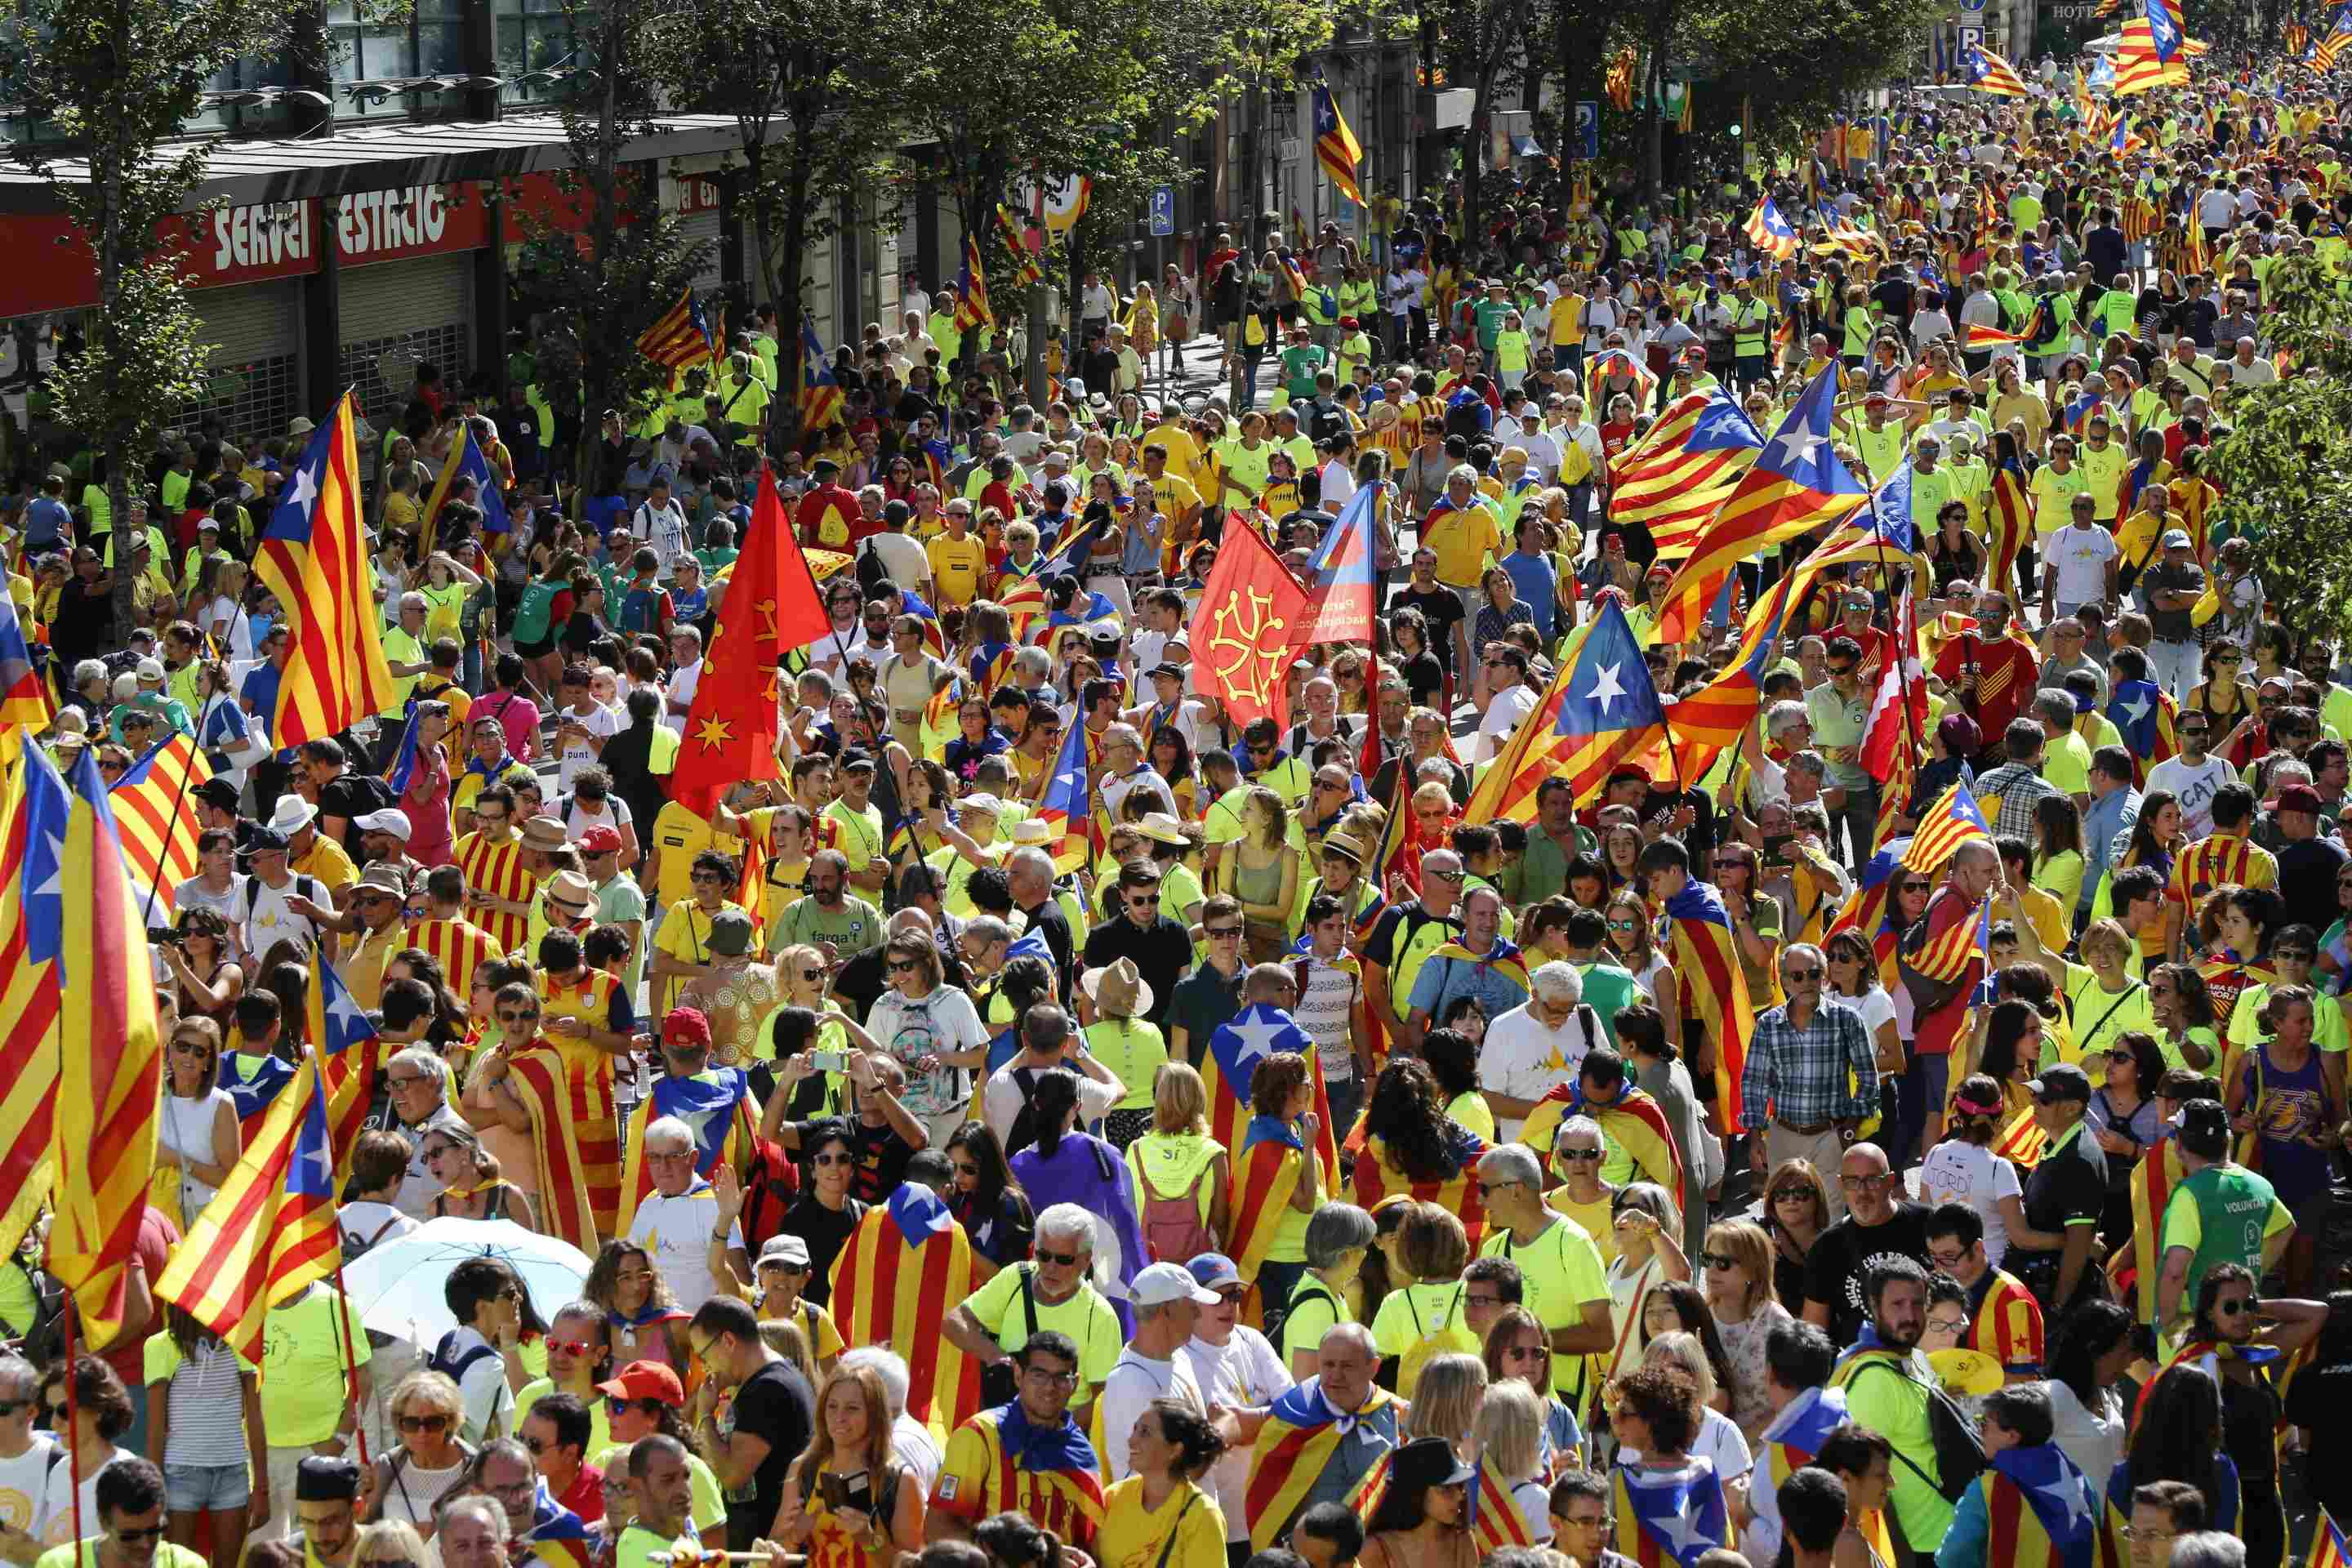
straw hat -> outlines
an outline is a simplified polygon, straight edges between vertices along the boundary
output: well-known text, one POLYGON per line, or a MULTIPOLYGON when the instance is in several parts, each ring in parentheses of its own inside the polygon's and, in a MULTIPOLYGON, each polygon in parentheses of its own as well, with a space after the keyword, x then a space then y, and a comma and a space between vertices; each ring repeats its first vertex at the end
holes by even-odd
POLYGON ((1081 990, 1100 1015, 1118 1018, 1134 1018, 1151 1010, 1155 997, 1151 988, 1141 977, 1133 961, 1123 957, 1106 966, 1087 972, 1081 978, 1081 990))

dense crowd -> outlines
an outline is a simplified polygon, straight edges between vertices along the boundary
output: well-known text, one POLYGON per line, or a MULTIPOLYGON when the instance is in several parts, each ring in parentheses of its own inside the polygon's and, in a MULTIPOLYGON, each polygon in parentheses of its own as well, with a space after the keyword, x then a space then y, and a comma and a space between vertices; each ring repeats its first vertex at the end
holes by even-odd
POLYGON ((338 739, 274 744, 291 617, 250 570, 257 535, 309 435, 192 431, 145 463, 116 520, 103 465, 68 441, 8 500, 16 601, 58 715, 37 742, 115 784, 186 736, 211 770, 185 796, 197 869, 151 904, 168 1046, 161 1150, 124 1336, 68 1359, 35 1233, 0 1278, 0 1558, 33 1568, 685 1563, 720 1551, 838 1568, 1298 1568, 2073 1564, 2105 1531, 2143 1568, 2274 1568, 2352 1486, 2323 1409, 2352 1373, 2352 1309, 2326 1240, 2346 1116, 2347 667, 2328 639, 2278 621, 2205 463, 2245 389, 2276 382, 2273 278, 2340 289, 2351 206, 2334 106, 2301 76, 2200 77, 2111 107, 2052 70, 2037 97, 1906 102, 1863 156, 1640 200, 1513 188, 1482 235, 1445 199, 1375 197, 1367 235, 1221 234, 1201 268, 1120 295, 1091 277, 1045 350, 1053 396, 1027 401, 1005 343, 919 286, 830 362, 839 414, 762 468, 770 421, 796 400, 771 310, 651 407, 605 413, 593 473, 529 353, 459 387, 426 367, 394 427, 370 433, 368 521, 393 701, 338 739), (1659 694, 1704 693, 1744 659, 1749 613, 1844 521, 1745 560, 1702 621, 1669 641, 1688 488, 1627 483, 1685 414, 1726 407, 1766 442, 1827 374, 1837 459, 1869 490, 1907 475, 1909 550, 1809 574, 1757 662, 1752 721, 1689 777, 1669 747, 1496 816, 1481 779, 1525 763, 1596 620, 1622 615, 1659 694), (347 1268, 431 1225, 483 1239, 426 1283, 453 1328, 407 1333, 324 1282, 271 1310, 258 1369, 151 1289, 316 1039, 324 965, 375 1029, 374 1104, 349 1150, 338 1225, 347 1268), (793 529, 830 625, 787 662, 776 767, 698 810, 668 786, 737 555, 758 526, 793 529), (1221 547, 1254 529, 1301 579, 1364 491, 1381 610, 1372 643, 1293 648, 1274 716, 1240 721, 1192 642, 1221 547), (1893 767, 1864 745, 1915 662, 1926 710, 1893 767), (1679 962, 1678 913, 1698 900, 1728 933, 1725 973, 1679 962), (1798 237, 1777 256, 1747 219, 1767 195, 1798 237), (1226 386, 1189 403, 1170 391, 1189 353, 1226 386), (1052 804, 1073 752, 1087 764, 1079 810, 1052 804), (542 1252, 579 1249, 552 1297, 542 1252))

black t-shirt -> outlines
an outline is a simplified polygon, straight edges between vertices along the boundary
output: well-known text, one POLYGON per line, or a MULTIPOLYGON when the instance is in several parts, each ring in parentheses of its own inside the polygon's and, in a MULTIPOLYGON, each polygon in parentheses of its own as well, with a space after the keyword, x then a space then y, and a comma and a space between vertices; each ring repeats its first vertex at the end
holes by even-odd
POLYGON ((2063 1233, 2071 1224, 2096 1224, 2103 1215, 2107 1188, 2105 1153, 2080 1122, 2074 1134, 2023 1174, 2022 1208, 2029 1229, 2063 1233))
POLYGON ((396 803, 396 798, 383 780, 346 772, 328 781, 319 789, 319 816, 344 818, 346 824, 341 841, 346 852, 356 861, 362 858, 358 818, 396 803))
POLYGON ((1392 594, 1388 606, 1391 613, 1406 606, 1419 611, 1425 621, 1429 650, 1434 654, 1446 672, 1453 673, 1454 654, 1454 625, 1465 618, 1461 600, 1453 591, 1440 584, 1425 594, 1408 585, 1392 594))
POLYGON ((728 1550, 743 1552, 773 1528, 788 1468, 807 1448, 813 1437, 815 1414, 814 1391, 799 1371, 784 1361, 769 1362, 737 1388, 730 1402, 734 1429, 763 1438, 770 1448, 747 1486, 728 1492, 728 1550))
POLYGON ((1073 980, 1076 953, 1075 942, 1068 921, 1057 902, 1049 897, 1035 909, 1024 911, 1028 921, 1027 932, 1039 936, 1046 944, 1053 956, 1062 996, 1067 998, 1073 980))
POLYGON ((1806 1300, 1826 1303, 1830 1311, 1829 1337, 1840 1348, 1853 1343, 1867 1315, 1864 1282, 1871 1267, 1889 1257, 1901 1256, 1929 1268, 1925 1231, 1929 1208, 1922 1204, 1897 1202, 1895 1214, 1883 1226, 1859 1227, 1851 1214, 1821 1234, 1808 1256, 1805 1286, 1806 1300))
POLYGON ((1091 929, 1084 951, 1086 969, 1102 968, 1123 957, 1131 960, 1152 994, 1151 1008, 1141 1016, 1155 1026, 1165 1025, 1177 984, 1192 963, 1192 944, 1186 927, 1163 910, 1150 926, 1139 927, 1123 910, 1105 919, 1091 929))
POLYGON ((2347 862, 2347 849, 2336 840, 2321 837, 2284 844, 2275 852, 2278 864, 2277 889, 2289 910, 2313 910, 2328 908, 2336 875, 2347 862))
POLYGON ((2352 1447, 2340 1453, 2336 1447, 2339 1433, 2352 1434, 2352 1426, 2339 1426, 2333 1420, 2334 1414, 2352 1406, 2352 1362, 2306 1366, 2292 1380, 2284 1405, 2288 1422, 2310 1430, 2309 1461, 2305 1471, 2314 1491, 2333 1515, 2340 1516, 2347 1500, 2352 1500, 2352 1465, 2343 1462, 2352 1456, 2352 1447))
POLYGON ((782 1229, 803 1237, 809 1249, 812 1271, 802 1298, 820 1307, 829 1305, 831 1268, 867 1206, 853 1198, 839 1211, 832 1210, 811 1194, 804 1194, 786 1215, 782 1229))

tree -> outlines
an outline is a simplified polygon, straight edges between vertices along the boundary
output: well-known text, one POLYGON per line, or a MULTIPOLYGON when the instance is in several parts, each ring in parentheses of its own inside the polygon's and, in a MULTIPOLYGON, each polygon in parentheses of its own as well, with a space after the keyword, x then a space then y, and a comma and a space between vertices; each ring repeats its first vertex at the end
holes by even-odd
POLYGON ((748 207, 761 264, 752 304, 765 297, 778 304, 780 394, 769 410, 770 450, 778 451, 797 438, 807 255, 839 228, 842 208, 883 177, 884 153, 875 128, 890 123, 890 85, 901 58, 885 43, 894 36, 898 14, 873 0, 700 0, 656 20, 652 59, 676 100, 709 112, 732 113, 740 133, 743 164, 735 194, 748 207))
POLYGON ((2221 492, 2208 516, 2210 528, 2250 537, 2270 613, 2285 624, 2339 639, 2352 633, 2352 351, 2345 337, 2347 315, 2324 270, 2308 257, 2281 258, 2266 279, 2265 331, 2286 353, 2296 373, 2273 385, 2231 388, 2225 416, 2230 432, 2212 446, 2207 473, 2221 492))
MULTIPOLYGON (((27 41, 12 74, 23 81, 33 118, 46 120, 58 140, 12 142, 9 155, 45 181, 54 200, 76 224, 95 258, 96 299, 84 353, 54 366, 47 380, 61 420, 86 436, 105 465, 110 517, 127 526, 134 470, 183 407, 203 393, 210 352, 188 300, 173 226, 206 172, 210 143, 177 141, 183 124, 197 112, 206 83, 260 40, 316 36, 296 26, 309 6, 286 0, 19 0, 17 37, 27 41)), ((119 554, 112 600, 117 630, 128 633, 136 578, 127 541, 119 554)))
POLYGON ((597 410, 639 407, 669 384, 669 373, 637 351, 636 339, 675 305, 709 256, 708 242, 686 243, 677 218, 661 211, 652 165, 625 160, 630 142, 656 128, 656 81, 647 68, 649 11, 589 0, 564 0, 564 11, 589 64, 574 73, 559 111, 572 162, 557 179, 585 226, 584 243, 543 247, 550 294, 556 301, 540 334, 541 368, 549 384, 577 398, 578 424, 572 470, 583 499, 597 480, 602 433, 597 410))
POLYGON ((1462 170, 1464 233, 1474 247, 1484 230, 1480 195, 1481 150, 1486 145, 1498 90, 1524 67, 1530 24, 1530 0, 1429 0, 1424 8, 1425 26, 1433 22, 1441 39, 1448 82, 1471 87, 1474 98, 1462 170))
POLYGON ((1763 145, 1791 152, 1824 129, 1858 92, 1901 78, 1915 40, 1937 15, 1920 0, 1843 0, 1826 5, 1798 0, 1758 0, 1739 6, 1713 3, 1696 10, 1688 19, 1686 37, 1711 58, 1711 82, 1717 95, 1730 98, 1729 111, 1736 119, 1738 99, 1746 99, 1751 117, 1748 132, 1763 145))

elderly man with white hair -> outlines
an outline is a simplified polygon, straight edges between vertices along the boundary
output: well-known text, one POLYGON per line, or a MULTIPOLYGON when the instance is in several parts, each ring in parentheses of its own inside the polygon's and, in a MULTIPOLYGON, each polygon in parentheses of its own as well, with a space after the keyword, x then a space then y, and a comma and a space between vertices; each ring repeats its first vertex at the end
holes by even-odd
POLYGON ((1320 1502, 1345 1502, 1376 1461, 1402 1441, 1401 1420, 1406 1405, 1373 1382, 1382 1357, 1370 1331, 1360 1323, 1344 1322, 1328 1329, 1318 1346, 1316 1374, 1265 1405, 1223 1412, 1215 1424, 1229 1445, 1253 1447, 1252 1472, 1266 1469, 1276 1450, 1293 1435, 1336 1428, 1337 1441, 1325 1448, 1320 1471, 1310 1478, 1286 1476, 1280 1489, 1251 1487, 1247 1524, 1252 1545, 1262 1549, 1287 1534, 1297 1518, 1320 1502))
POLYGON ((1002 1269, 955 1308, 943 1324, 947 1340, 987 1366, 1009 1363, 1034 1332, 1050 1330, 1067 1334, 1078 1349, 1081 1388, 1072 1403, 1091 1404, 1123 1352, 1125 1337, 1118 1312, 1098 1287, 1098 1221, 1089 1210, 1073 1203, 1048 1205, 1037 1217, 1032 1260, 1002 1269))
POLYGON ((656 1190, 639 1204, 626 1237, 646 1248, 681 1310, 690 1314, 733 1279, 751 1279, 753 1271, 739 1223, 723 1222, 716 1193, 696 1170, 698 1143, 694 1129, 681 1118, 664 1116, 649 1123, 642 1133, 643 1160, 656 1190))
POLYGON ((927 1497, 936 1481, 944 1458, 942 1448, 927 1426, 908 1415, 907 1406, 910 1390, 910 1373, 906 1360, 885 1346, 866 1346, 846 1350, 838 1362, 843 1368, 871 1367, 881 1379, 893 1422, 892 1452, 914 1470, 927 1497))
POLYGON ((1759 742, 1754 730, 1745 732, 1741 742, 1752 775, 1748 808, 1752 810, 1769 803, 1787 799, 1789 792, 1785 773, 1788 758, 1810 746, 1811 728, 1811 714, 1804 704, 1791 700, 1774 702, 1767 710, 1762 729, 1764 740, 1759 742))
POLYGON ((1524 1121, 1545 1094, 1556 1087, 1574 1084, 1578 1066, 1592 1047, 1610 1043, 1604 1022, 1582 999, 1583 977, 1574 963, 1556 961, 1540 965, 1532 974, 1532 994, 1525 1004, 1493 1018, 1479 1054, 1480 1082, 1486 1102, 1495 1114, 1499 1141, 1517 1141, 1524 1121))
POLYGON ((460 1133, 470 1143, 479 1137, 448 1100, 448 1068, 436 1052, 420 1046, 395 1051, 383 1067, 383 1079, 388 1094, 388 1116, 383 1128, 399 1135, 409 1146, 411 1160, 394 1199, 394 1206, 411 1218, 425 1219, 445 1185, 431 1171, 421 1150, 436 1130, 460 1133))
POLYGON ((436 1508, 436 1545, 443 1568, 504 1568, 512 1531, 505 1510, 498 1500, 477 1491, 446 1497, 436 1508))

